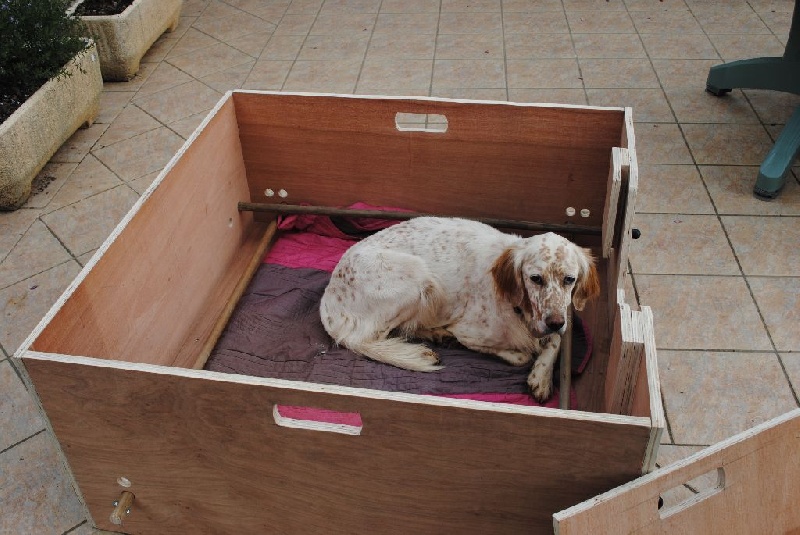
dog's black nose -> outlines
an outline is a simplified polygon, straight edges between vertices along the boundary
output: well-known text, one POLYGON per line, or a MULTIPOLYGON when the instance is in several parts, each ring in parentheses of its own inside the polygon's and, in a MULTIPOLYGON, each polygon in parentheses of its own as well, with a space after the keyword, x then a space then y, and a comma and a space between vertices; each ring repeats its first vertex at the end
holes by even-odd
POLYGON ((564 325, 564 321, 547 321, 546 324, 548 328, 549 328, 551 332, 556 332, 561 330, 564 325))

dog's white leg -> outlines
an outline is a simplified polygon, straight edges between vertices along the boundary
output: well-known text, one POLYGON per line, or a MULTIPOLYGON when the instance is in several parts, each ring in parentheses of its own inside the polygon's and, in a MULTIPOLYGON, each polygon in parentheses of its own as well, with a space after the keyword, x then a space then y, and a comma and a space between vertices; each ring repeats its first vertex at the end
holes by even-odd
POLYGON ((348 348, 371 359, 405 369, 415 371, 436 371, 443 367, 438 365, 439 358, 436 352, 421 344, 415 344, 407 342, 399 338, 387 338, 348 344, 348 348))
POLYGON ((552 334, 538 340, 541 348, 541 352, 534 365, 528 377, 527 381, 533 396, 536 400, 543 403, 551 397, 553 388, 553 377, 554 365, 559 353, 561 338, 560 334, 552 334))

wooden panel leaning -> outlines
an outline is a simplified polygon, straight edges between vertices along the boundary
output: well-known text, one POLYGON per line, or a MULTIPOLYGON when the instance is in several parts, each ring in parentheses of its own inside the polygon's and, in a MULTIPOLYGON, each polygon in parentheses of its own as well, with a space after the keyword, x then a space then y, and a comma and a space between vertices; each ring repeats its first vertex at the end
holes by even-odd
MULTIPOLYGON (((123 525, 127 533, 246 532, 329 533, 546 533, 552 529, 552 513, 629 481, 651 468, 664 424, 649 311, 631 312, 623 322, 606 311, 624 306, 617 261, 623 261, 636 183, 621 170, 615 221, 603 222, 613 150, 634 150, 630 109, 413 98, 370 97, 236 91, 225 96, 133 208, 15 355, 55 434, 96 525, 111 530, 111 505, 124 489, 136 497, 123 525), (440 215, 493 218, 568 226, 565 236, 594 251, 602 284, 601 297, 579 313, 592 339, 592 358, 582 374, 573 380, 580 410, 562 410, 388 392, 212 372, 199 369, 276 232, 276 214, 239 212, 238 203, 282 203, 340 208, 358 201, 440 215), (277 406, 319 408, 358 416, 359 426, 319 425, 282 416, 277 406), (443 114, 449 123, 446 132, 406 131, 394 124, 398 113, 443 114), (580 227, 604 230, 606 236, 568 232, 580 227), (608 233, 613 233, 611 256, 601 255, 608 233), (620 359, 633 346, 636 358, 620 359), (605 394, 617 390, 613 404, 605 394)), ((634 175, 635 155, 630 154, 630 176, 634 175)))
POLYGON ((733 533, 754 533, 795 534, 800 533, 800 453, 800 408, 714 445, 670 466, 554 515, 555 534, 562 535, 601 533, 655 535, 694 533, 727 535, 733 533), (659 497, 667 491, 709 473, 714 474, 717 484, 680 503, 658 508, 659 497))

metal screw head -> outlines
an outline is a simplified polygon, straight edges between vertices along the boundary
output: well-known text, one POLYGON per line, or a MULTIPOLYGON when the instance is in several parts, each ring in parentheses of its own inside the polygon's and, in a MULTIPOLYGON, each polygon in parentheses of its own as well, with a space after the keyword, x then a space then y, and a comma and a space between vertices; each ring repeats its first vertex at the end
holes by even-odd
POLYGON ((114 506, 116 507, 119 503, 116 499, 113 503, 113 507, 114 506))
POLYGON ((130 514, 130 510, 131 511, 129 507, 127 510, 126 508, 126 514, 130 514))

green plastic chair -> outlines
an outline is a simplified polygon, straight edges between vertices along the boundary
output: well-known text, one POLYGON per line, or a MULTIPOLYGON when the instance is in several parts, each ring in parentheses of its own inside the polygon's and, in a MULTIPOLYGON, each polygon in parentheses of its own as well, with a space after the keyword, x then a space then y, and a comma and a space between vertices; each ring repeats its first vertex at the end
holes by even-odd
MULTIPOLYGON (((711 67, 707 80, 706 90, 716 96, 723 96, 734 88, 763 89, 787 92, 800 95, 800 0, 795 1, 789 38, 783 57, 762 57, 737 61, 711 67)), ((754 187, 754 195, 766 201, 777 197, 784 185, 792 164, 800 152, 800 106, 798 106, 760 167, 759 174, 754 187)))

